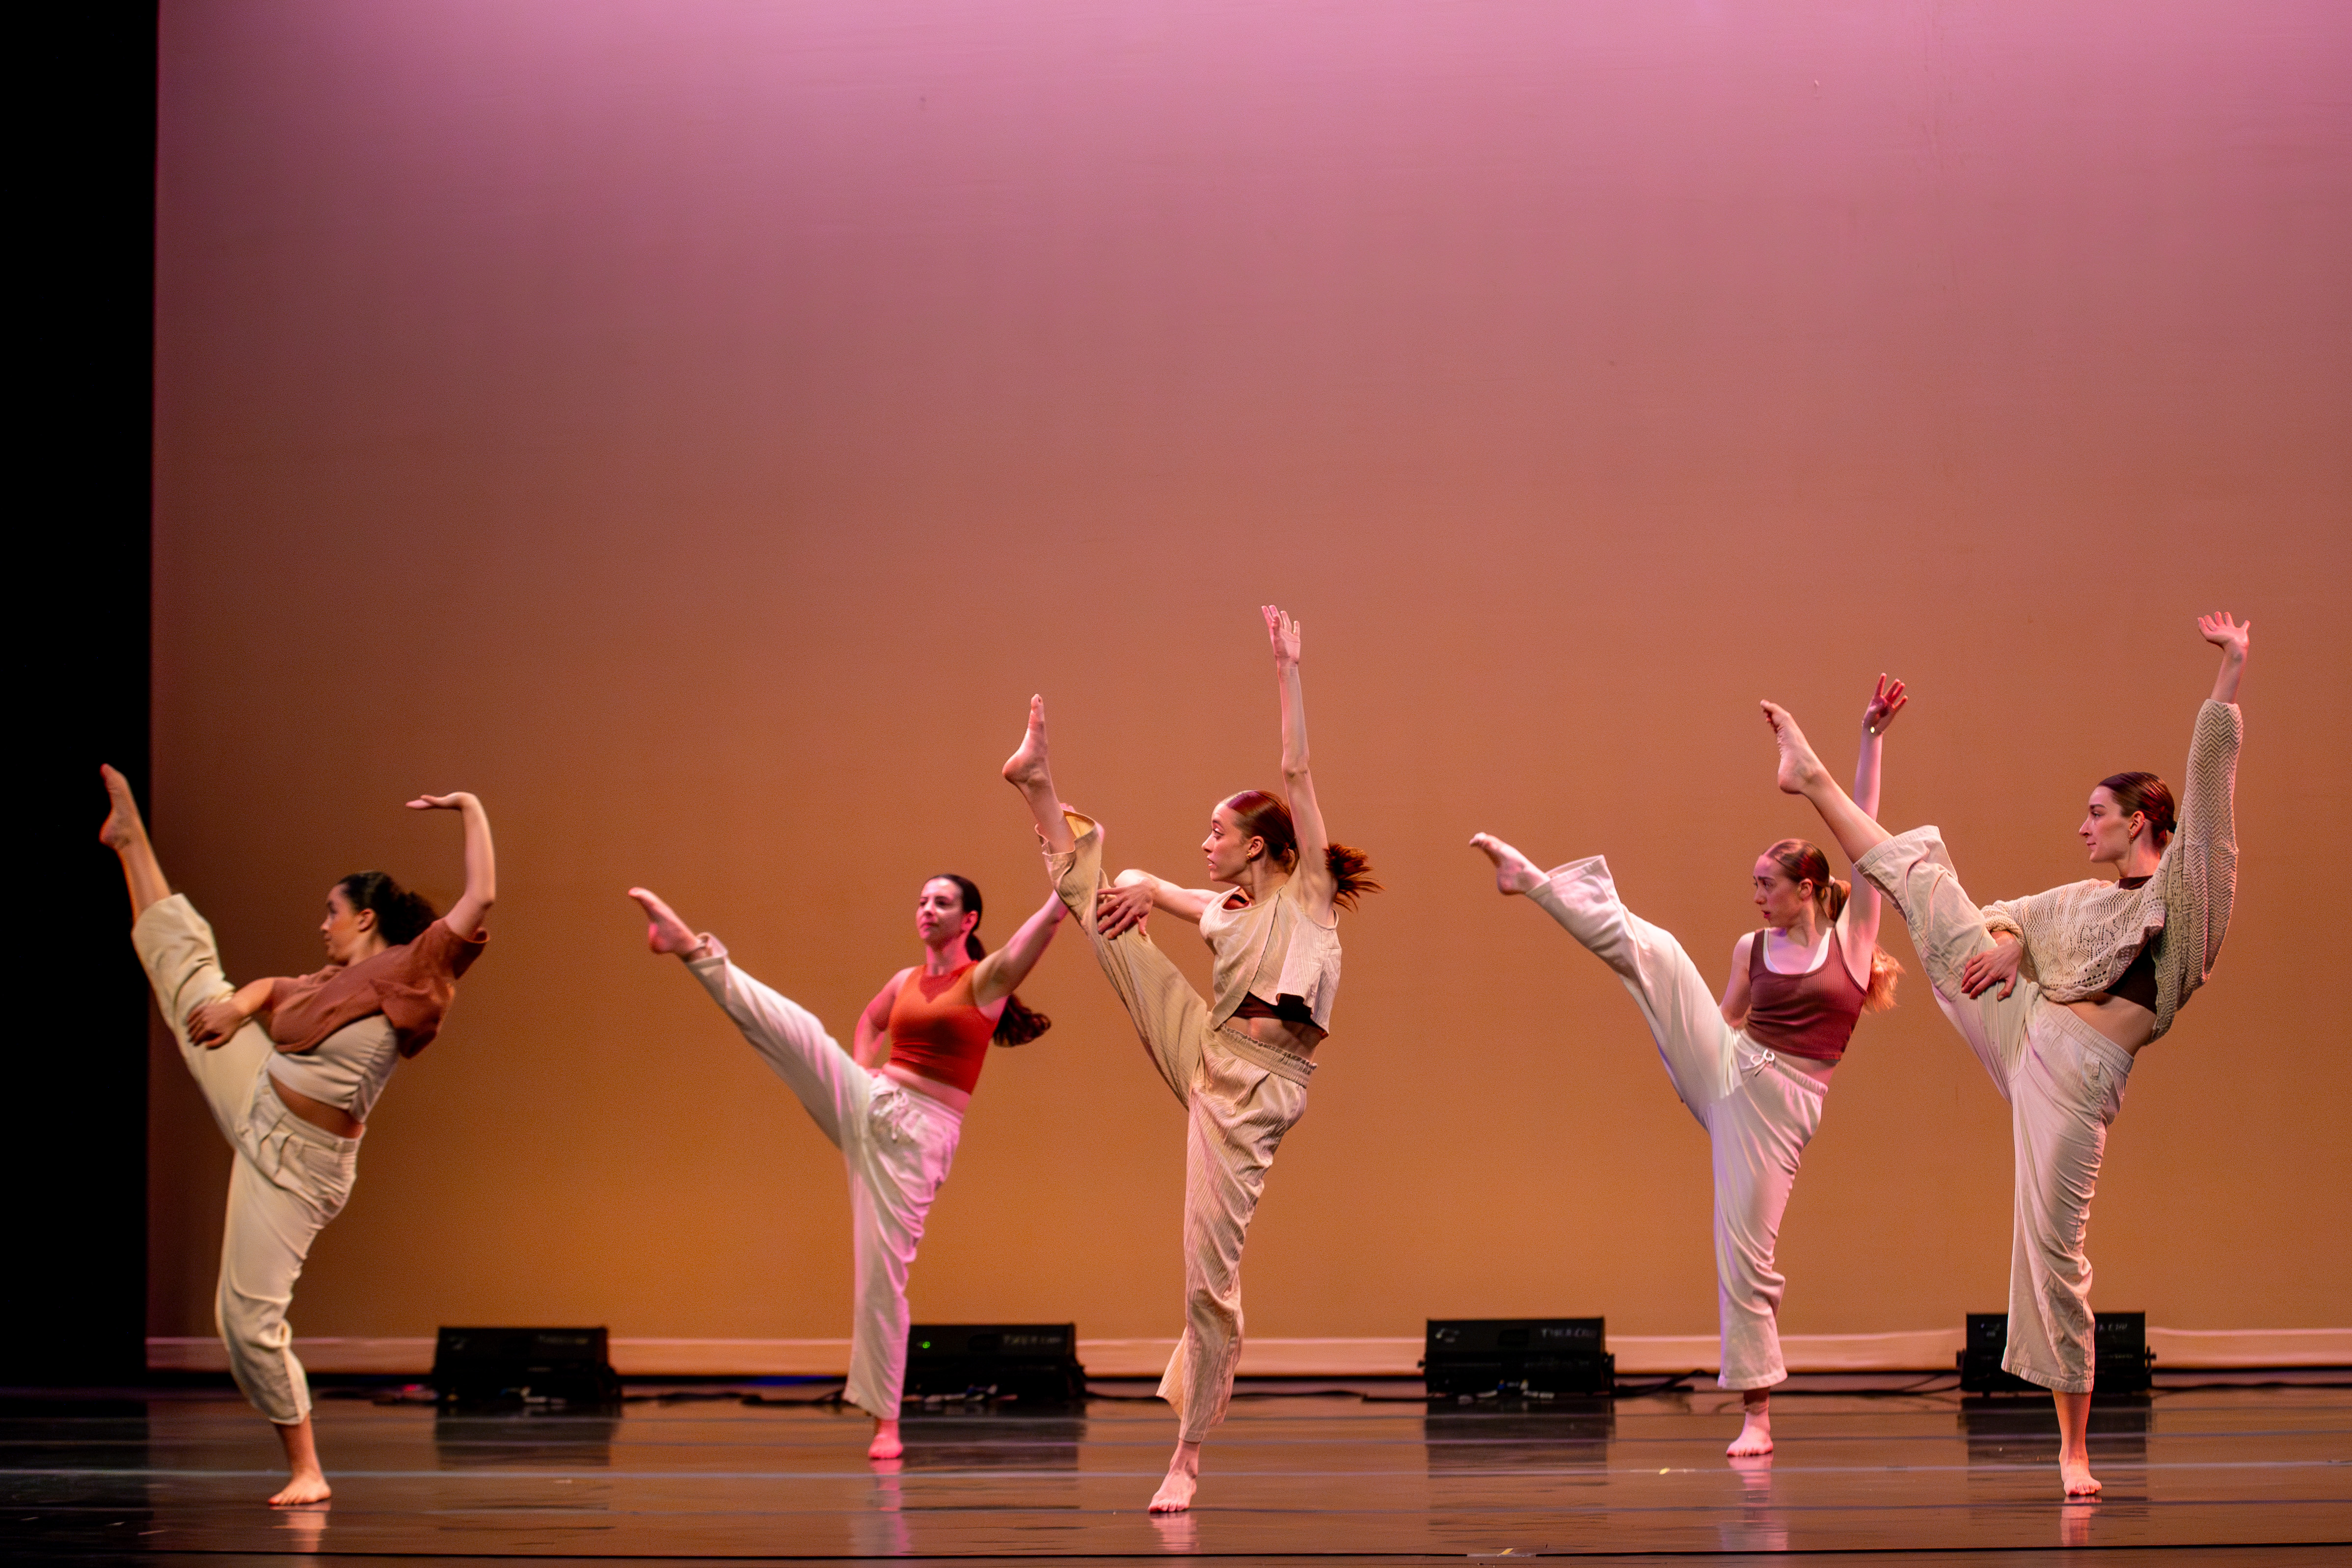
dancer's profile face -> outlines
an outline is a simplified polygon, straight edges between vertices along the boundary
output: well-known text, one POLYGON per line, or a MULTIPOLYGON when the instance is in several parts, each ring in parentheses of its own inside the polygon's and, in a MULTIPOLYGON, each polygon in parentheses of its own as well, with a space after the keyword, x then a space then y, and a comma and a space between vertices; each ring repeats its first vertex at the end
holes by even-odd
POLYGON ((1254 847, 1258 854, 1264 854, 1264 839, 1244 835, 1237 814, 1222 802, 1213 812, 1209 831, 1202 845, 1212 881, 1238 884, 1246 875, 1254 847))
POLYGON ((329 890, 326 916, 320 926, 329 962, 346 965, 360 957, 369 934, 376 929, 374 911, 356 909, 340 883, 329 890))
POLYGON ((953 882, 942 878, 926 881, 918 898, 917 924, 919 937, 927 945, 935 947, 950 942, 961 942, 977 921, 963 910, 961 889, 953 882))
POLYGON ((1769 855, 1758 858, 1753 871, 1753 900, 1769 926, 1783 929, 1801 920, 1814 891, 1809 882, 1792 881, 1784 868, 1769 855))
POLYGON ((2085 816, 2077 831, 2087 849, 2089 861, 2094 864, 2122 862, 2127 856, 2135 840, 2135 826, 2141 832, 2147 831, 2145 815, 2126 812, 2112 792, 2104 786, 2095 786, 2090 795, 2085 816))

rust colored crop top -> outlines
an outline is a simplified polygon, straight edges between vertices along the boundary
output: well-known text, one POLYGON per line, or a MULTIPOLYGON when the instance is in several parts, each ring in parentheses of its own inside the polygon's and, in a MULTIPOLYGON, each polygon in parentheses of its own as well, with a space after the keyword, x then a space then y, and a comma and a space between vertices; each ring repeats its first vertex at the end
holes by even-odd
POLYGON ((414 1057, 433 1041, 454 998, 456 984, 486 946, 485 935, 461 936, 438 919, 416 938, 352 964, 330 967, 306 976, 277 979, 266 1002, 268 1033, 279 1051, 296 1055, 314 1048, 338 1030, 373 1015, 381 1013, 393 1027, 402 1058, 414 1057))
POLYGON ((1840 1061, 1859 1017, 1867 991, 1855 984, 1843 955, 1841 938, 1833 925, 1822 963, 1803 974, 1783 974, 1770 970, 1764 961, 1768 931, 1759 931, 1751 945, 1749 981, 1750 1005, 1743 1029, 1759 1044, 1783 1054, 1832 1063, 1840 1061))
POLYGON ((899 986, 887 1020, 891 1062, 970 1094, 973 1091, 997 1025, 973 1000, 974 963, 966 963, 945 976, 933 976, 916 971, 899 986))

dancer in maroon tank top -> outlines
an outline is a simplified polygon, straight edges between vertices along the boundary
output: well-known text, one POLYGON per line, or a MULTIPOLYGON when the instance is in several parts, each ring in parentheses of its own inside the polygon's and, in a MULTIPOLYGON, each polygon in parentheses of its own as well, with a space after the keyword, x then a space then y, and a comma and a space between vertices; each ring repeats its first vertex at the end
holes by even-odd
MULTIPOLYGON (((1483 833, 1471 841, 1493 860, 1501 892, 1528 895, 1616 973, 1640 1006, 1678 1095, 1710 1136, 1715 1184, 1714 1222, 1721 1352, 1718 1386, 1742 1391, 1745 1420, 1728 1455, 1759 1456, 1772 1449, 1768 1391, 1787 1377, 1776 1324, 1785 1280, 1774 1267, 1777 1235, 1804 1148, 1819 1127, 1830 1079, 1862 1011, 1891 1006, 1899 966, 1874 945, 1881 901, 1868 884, 1836 881, 1821 849, 1801 840, 1785 839, 1768 848, 1753 867, 1753 899, 1766 924, 1735 943, 1728 983, 1718 1002, 1674 936, 1632 914, 1619 899, 1605 860, 1596 856, 1544 872, 1511 846, 1483 833)), ((1907 701, 1901 683, 1882 676, 1865 710, 1853 796, 1877 800, 1884 731, 1907 701)))

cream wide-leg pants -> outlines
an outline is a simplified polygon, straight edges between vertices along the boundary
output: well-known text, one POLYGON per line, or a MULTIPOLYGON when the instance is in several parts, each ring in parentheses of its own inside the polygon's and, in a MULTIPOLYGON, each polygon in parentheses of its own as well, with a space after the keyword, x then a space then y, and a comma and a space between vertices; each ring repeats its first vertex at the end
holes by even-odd
POLYGON ((1072 812, 1067 818, 1078 842, 1073 853, 1046 855, 1049 871, 1128 1012, 1154 1068, 1188 1111, 1183 1244, 1186 1326, 1157 1392, 1180 1413, 1181 1441, 1200 1443, 1226 1415, 1244 1330, 1238 1271, 1247 1230, 1281 1139, 1304 1114, 1313 1060, 1262 1043, 1234 1029, 1211 1027, 1208 1005, 1139 926, 1107 941, 1096 932, 1095 895, 1103 886, 1100 827, 1089 819, 1072 812))
POLYGON ((715 940, 710 955, 688 965, 770 1068, 791 1088, 816 1125, 844 1154, 852 1206, 854 1320, 846 1399, 879 1419, 897 1420, 903 1393, 910 1320, 907 1286, 927 1215, 950 1172, 962 1125, 960 1112, 887 1077, 864 1068, 828 1035, 813 1014, 733 966, 715 940))
POLYGON ((360 1140, 338 1137, 295 1115, 278 1097, 267 1071, 275 1046, 259 1025, 249 1023, 215 1050, 192 1045, 184 1020, 192 1007, 234 991, 223 972, 212 929, 183 895, 174 894, 147 908, 133 925, 133 941, 165 1022, 177 1040, 184 1061, 236 1153, 228 1195, 215 1316, 238 1388, 269 1421, 282 1426, 307 1420, 311 1405, 304 1368, 293 1352, 288 1309, 312 1240, 347 1202, 354 1181, 360 1140))
POLYGON ((2134 1057, 2062 1005, 2048 1001, 2032 981, 2021 978, 2006 1000, 1996 987, 1971 1000, 1959 984, 1968 957, 1995 945, 1978 907, 1960 887, 1937 827, 1926 826, 1897 835, 1865 854, 1855 867, 1901 909, 1941 1009, 1968 1042, 2011 1109, 2015 1179, 2005 1369, 2055 1392, 2090 1392, 2095 1373, 2094 1320, 2088 1299, 2094 1274, 2085 1249, 2087 1220, 2109 1127, 2120 1108, 2134 1057))
POLYGON ((1676 938, 1632 914, 1619 899, 1604 858, 1595 856, 1556 868, 1532 899, 1617 974, 1639 1006, 1677 1094, 1710 1137, 1714 1181, 1714 1232, 1721 1350, 1718 1386, 1738 1391, 1770 1387, 1787 1378, 1776 1323, 1786 1279, 1774 1267, 1777 1235, 1805 1147, 1820 1126, 1826 1087, 1724 1022, 1718 1002, 1676 938))

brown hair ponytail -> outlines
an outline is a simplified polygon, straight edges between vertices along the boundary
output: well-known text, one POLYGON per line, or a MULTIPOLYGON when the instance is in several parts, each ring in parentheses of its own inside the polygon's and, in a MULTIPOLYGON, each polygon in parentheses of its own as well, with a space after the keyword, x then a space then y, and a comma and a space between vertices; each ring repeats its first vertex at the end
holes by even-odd
MULTIPOLYGON (((1793 883, 1812 882, 1816 905, 1825 920, 1833 923, 1842 913, 1851 896, 1851 884, 1830 876, 1828 860, 1822 850, 1806 840, 1782 839, 1764 852, 1793 883)), ((1895 989, 1904 967, 1880 946, 1874 945, 1863 1006, 1864 1012, 1886 1011, 1895 1005, 1895 989)))
POLYGON ((388 946, 402 946, 418 938, 439 918, 431 903, 420 894, 402 887, 391 875, 380 870, 366 870, 347 875, 336 885, 356 910, 373 910, 377 915, 377 929, 388 946))
MULTIPOLYGON (((992 1037, 992 1043, 1005 1047, 1017 1047, 1037 1038, 1051 1027, 1051 1017, 1024 1004, 1015 994, 1007 995, 992 1037)), ((986 956, 987 950, 977 935, 979 921, 984 907, 981 891, 973 881, 958 874, 941 873, 932 879, 947 879, 958 887, 962 910, 976 918, 965 939, 965 954, 975 962, 986 956)))

